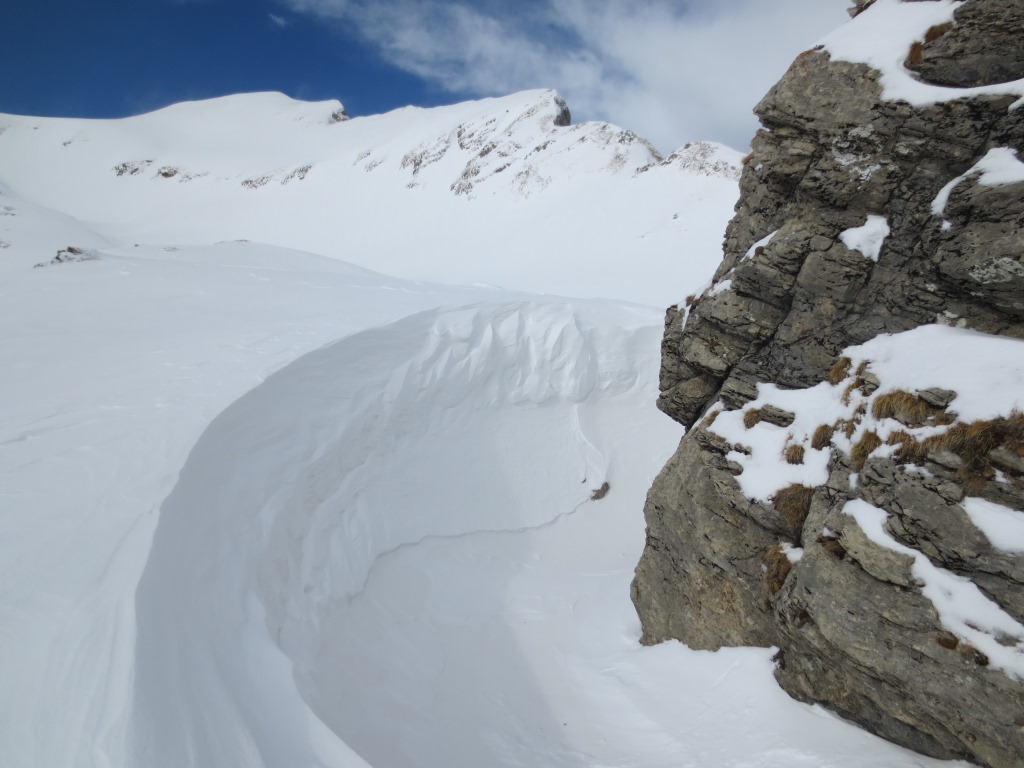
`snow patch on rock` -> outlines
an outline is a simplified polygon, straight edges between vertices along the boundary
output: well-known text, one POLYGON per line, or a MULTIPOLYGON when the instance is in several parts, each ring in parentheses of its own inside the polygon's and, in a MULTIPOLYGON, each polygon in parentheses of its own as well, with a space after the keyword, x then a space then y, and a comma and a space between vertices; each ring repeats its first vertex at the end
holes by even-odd
POLYGON ((955 9, 961 4, 960 0, 929 0, 925 2, 904 2, 900 0, 877 0, 845 25, 820 40, 833 59, 866 64, 879 71, 884 99, 905 101, 914 106, 926 106, 961 98, 988 95, 1014 95, 1022 98, 1010 106, 1011 111, 1024 101, 1024 80, 967 88, 939 86, 920 81, 903 65, 914 42, 923 40, 929 28, 952 21, 955 9))
POLYGON ((848 229, 840 233, 840 239, 848 249, 859 252, 874 262, 878 261, 884 241, 890 233, 890 228, 887 220, 884 216, 876 215, 869 215, 865 224, 859 227, 848 229))
POLYGON ((843 512, 853 518, 871 541, 878 545, 911 558, 911 571, 923 594, 934 606, 944 627, 972 645, 986 657, 986 663, 1016 679, 1024 678, 1024 627, 988 597, 970 580, 934 565, 924 554, 897 541, 886 529, 888 513, 860 499, 846 502, 843 512))

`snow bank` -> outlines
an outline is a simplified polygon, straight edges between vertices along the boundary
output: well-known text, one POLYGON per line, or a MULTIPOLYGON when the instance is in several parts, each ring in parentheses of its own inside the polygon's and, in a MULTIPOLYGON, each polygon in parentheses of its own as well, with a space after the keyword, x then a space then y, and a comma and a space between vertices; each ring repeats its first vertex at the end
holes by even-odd
MULTIPOLYGON (((546 526, 589 505, 592 493, 613 476, 604 421, 616 413, 616 399, 650 387, 658 328, 652 316, 610 306, 600 308, 601 326, 588 324, 589 310, 544 303, 481 306, 415 315, 387 327, 359 334, 299 360, 266 381, 219 416, 196 445, 165 505, 137 597, 138 627, 134 728, 143 746, 134 759, 147 765, 187 763, 190 738, 222 721, 225 734, 203 759, 233 765, 254 748, 265 765, 281 765, 291 761, 346 765, 350 759, 340 741, 323 754, 317 751, 325 722, 366 749, 380 752, 387 744, 362 738, 349 717, 374 682, 347 654, 337 654, 330 637, 348 627, 348 605, 365 592, 371 572, 384 556, 430 540, 521 532, 546 526), (360 691, 338 711, 326 702, 335 697, 330 684, 341 677, 360 691), (269 679, 256 672, 264 661, 283 671, 269 679), (237 658, 237 648, 255 654, 252 664, 237 658), (312 699, 317 716, 302 702, 312 699)), ((661 453, 671 451, 673 429, 662 423, 661 453)), ((483 748, 465 733, 463 751, 483 748)), ((408 688, 393 692, 397 697, 417 695, 408 688)), ((421 635, 415 641, 428 646, 435 641, 421 635)))
POLYGON ((311 254, 240 243, 191 248, 104 247, 98 260, 32 269, 32 264, 53 255, 49 246, 83 230, 65 226, 66 219, 20 201, 12 202, 16 215, 0 221, 12 227, 15 245, 5 251, 0 314, 5 331, 0 346, 8 375, 0 377, 0 477, 0 560, 7 574, 0 606, 0 646, 5 692, 0 698, 0 739, 9 765, 127 765, 125 726, 133 705, 130 686, 134 674, 135 594, 162 504, 196 440, 216 414, 283 364, 334 339, 443 303, 467 303, 491 294, 478 289, 447 289, 389 279, 311 254))

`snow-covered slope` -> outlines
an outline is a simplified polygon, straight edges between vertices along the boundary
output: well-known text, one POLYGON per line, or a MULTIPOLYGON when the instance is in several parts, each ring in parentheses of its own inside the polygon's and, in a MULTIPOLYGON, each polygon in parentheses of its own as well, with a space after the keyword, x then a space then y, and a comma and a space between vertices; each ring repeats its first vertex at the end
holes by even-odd
POLYGON ((630 132, 602 123, 569 124, 565 104, 552 91, 534 91, 430 110, 409 108, 379 116, 339 120, 339 102, 303 103, 271 92, 182 104, 128 120, 102 121, 40 119, 0 115, 0 180, 20 199, 73 216, 103 236, 124 243, 187 245, 241 239, 312 251, 401 277, 455 283, 475 282, 560 295, 609 296, 660 306, 679 300, 678 287, 715 259, 736 192, 739 154, 718 145, 697 143, 662 160, 649 144, 630 132))
POLYGON ((557 98, 543 91, 479 103, 334 122, 340 104, 303 104, 266 94, 182 105, 121 122, 0 117, 0 403, 0 749, 5 767, 404 766, 931 766, 820 711, 795 704, 774 687, 768 651, 690 652, 678 645, 642 649, 627 586, 642 545, 644 491, 680 436, 676 426, 654 410, 662 310, 622 303, 676 300, 709 280, 735 191, 725 150, 695 144, 661 163, 636 137, 606 125, 562 126, 557 98), (615 300, 569 300, 418 280, 426 277, 578 294, 609 293, 615 300))

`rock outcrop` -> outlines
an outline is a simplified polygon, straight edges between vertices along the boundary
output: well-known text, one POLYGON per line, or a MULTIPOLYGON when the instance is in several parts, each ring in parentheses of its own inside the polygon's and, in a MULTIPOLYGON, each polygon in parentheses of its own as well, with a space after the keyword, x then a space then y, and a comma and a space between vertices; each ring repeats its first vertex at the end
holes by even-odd
MULTIPOLYGON (((741 199, 726 234, 723 261, 707 291, 667 311, 659 408, 690 429, 656 480, 646 503, 647 542, 632 588, 646 644, 676 638, 697 649, 742 645, 778 646, 777 680, 795 698, 822 703, 879 735, 935 757, 962 758, 998 768, 1024 765, 1024 554, 977 525, 972 505, 990 503, 1014 525, 1024 525, 1024 424, 1020 396, 1000 399, 1001 413, 972 410, 957 350, 970 349, 973 337, 905 335, 920 326, 950 326, 1002 337, 1002 363, 1024 362, 1024 107, 1023 61, 1024 1, 970 0, 956 7, 954 18, 925 24, 905 53, 906 67, 934 98, 903 99, 882 71, 835 55, 828 44, 802 54, 755 109, 762 123, 741 178, 741 199), (992 625, 975 618, 955 619, 928 585, 941 578, 972 592, 966 602, 1000 617, 992 625), (915 391, 902 387, 881 358, 923 342, 933 361, 914 372, 915 391), (884 334, 908 343, 864 344, 884 334), (777 473, 777 487, 755 475, 777 473), (790 470, 804 475, 781 486, 790 470), (877 512, 885 527, 871 528, 877 512)), ((899 10, 897 0, 858 3, 854 26, 899 10)), ((940 3, 916 0, 921 19, 941 15, 940 3)), ((985 368, 973 372, 978 401, 985 399, 985 368)))

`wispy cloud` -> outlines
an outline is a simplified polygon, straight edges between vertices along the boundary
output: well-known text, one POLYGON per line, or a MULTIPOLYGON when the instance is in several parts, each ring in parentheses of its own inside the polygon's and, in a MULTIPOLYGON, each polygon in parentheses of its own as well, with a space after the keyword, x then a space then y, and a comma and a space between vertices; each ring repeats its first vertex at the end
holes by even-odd
POLYGON ((666 152, 689 140, 712 139, 743 149, 757 126, 750 110, 800 51, 845 20, 849 0, 727 0, 674 0, 520 0, 516 5, 482 0, 283 0, 292 11, 345 22, 393 64, 456 96, 477 97, 536 87, 555 87, 565 96, 576 118, 608 120, 637 131, 666 152))
POLYGON ((291 25, 291 21, 279 15, 269 12, 268 17, 272 24, 281 29, 285 29, 291 25))

